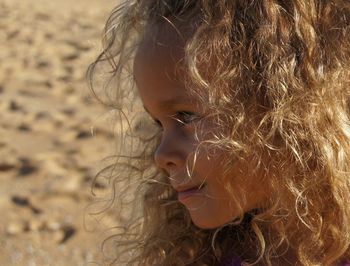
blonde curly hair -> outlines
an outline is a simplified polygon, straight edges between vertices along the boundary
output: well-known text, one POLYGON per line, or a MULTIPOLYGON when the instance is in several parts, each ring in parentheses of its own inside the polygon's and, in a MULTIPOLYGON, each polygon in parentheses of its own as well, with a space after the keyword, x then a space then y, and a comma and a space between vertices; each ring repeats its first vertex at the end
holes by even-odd
POLYGON ((113 237, 117 246, 115 263, 131 265, 218 265, 224 256, 234 251, 247 264, 259 263, 271 265, 271 260, 285 246, 294 249, 301 265, 333 265, 350 259, 350 2, 345 0, 163 0, 129 0, 119 5, 112 13, 105 27, 102 53, 88 69, 92 88, 97 67, 107 62, 111 66, 110 77, 106 83, 107 101, 120 113, 121 127, 127 120, 129 126, 119 132, 121 148, 117 161, 111 167, 114 186, 118 187, 122 184, 123 189, 115 192, 121 209, 126 207, 123 200, 128 195, 128 206, 134 206, 134 210, 123 216, 120 233, 113 237), (270 174, 267 180, 272 191, 269 205, 262 210, 251 212, 242 217, 240 224, 229 224, 217 229, 205 230, 194 226, 186 209, 176 201, 176 193, 169 185, 165 175, 155 168, 153 161, 153 151, 157 145, 158 135, 142 119, 132 120, 124 104, 135 100, 135 86, 126 86, 126 82, 133 82, 131 70, 136 50, 148 26, 154 24, 168 23, 175 19, 194 25, 194 33, 186 40, 185 63, 189 78, 187 84, 209 110, 216 110, 217 120, 223 129, 230 125, 228 133, 210 141, 211 145, 230 151, 233 158, 255 158, 256 165, 260 165, 270 174), (257 250, 254 258, 246 258, 244 251, 250 248, 257 250), (137 183, 136 195, 130 199, 129 189, 137 183), (199 66, 211 64, 210 73, 199 66))

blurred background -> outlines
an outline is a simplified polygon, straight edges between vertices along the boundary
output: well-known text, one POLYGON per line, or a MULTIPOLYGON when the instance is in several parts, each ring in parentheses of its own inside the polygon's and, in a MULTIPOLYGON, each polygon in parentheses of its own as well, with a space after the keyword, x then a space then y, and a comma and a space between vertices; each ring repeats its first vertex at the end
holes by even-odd
MULTIPOLYGON (((117 4, 117 0, 62 0, 58 1, 44 0, 0 0, 0 188, 0 266, 13 265, 103 265, 104 260, 101 249, 102 241, 111 233, 107 230, 113 225, 113 213, 104 213, 102 218, 91 213, 98 212, 101 208, 93 204, 94 198, 90 190, 94 176, 104 163, 103 158, 114 153, 114 140, 108 111, 94 100, 86 85, 85 73, 88 66, 96 57, 99 52, 102 28, 112 8, 117 4)), ((104 194, 108 189, 108 185, 96 183, 96 193, 104 194)))

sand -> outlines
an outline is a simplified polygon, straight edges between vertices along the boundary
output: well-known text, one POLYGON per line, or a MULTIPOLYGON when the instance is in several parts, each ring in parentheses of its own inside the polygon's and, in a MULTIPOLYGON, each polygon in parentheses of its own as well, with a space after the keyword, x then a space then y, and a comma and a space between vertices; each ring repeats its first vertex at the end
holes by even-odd
MULTIPOLYGON (((0 0, 0 192, 0 265, 98 265, 91 262, 97 262, 103 266, 101 247, 102 240, 111 233, 107 229, 114 223, 112 211, 105 213, 103 219, 88 214, 92 211, 100 210, 98 206, 90 206, 94 199, 90 190, 93 177, 103 165, 102 159, 114 152, 114 140, 108 110, 93 100, 86 85, 85 72, 88 65, 96 56, 100 49, 101 31, 108 14, 117 1, 107 0, 62 0, 58 1, 42 0, 0 0)), ((97 187, 97 194, 107 192, 108 185, 100 183, 97 187)))

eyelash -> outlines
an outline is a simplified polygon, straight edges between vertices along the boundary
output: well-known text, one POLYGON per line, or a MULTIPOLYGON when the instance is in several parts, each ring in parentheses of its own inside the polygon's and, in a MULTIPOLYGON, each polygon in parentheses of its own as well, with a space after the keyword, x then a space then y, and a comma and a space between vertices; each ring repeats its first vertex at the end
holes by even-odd
MULTIPOLYGON (((191 112, 185 111, 178 111, 180 112, 176 112, 174 115, 170 116, 170 117, 183 125, 187 125, 192 123, 200 119, 200 117, 196 114, 191 112)), ((161 128, 164 128, 159 120, 155 120, 156 124, 161 128)))
POLYGON ((177 112, 174 116, 171 117, 173 118, 180 123, 184 125, 189 124, 193 122, 198 120, 199 118, 199 116, 194 113, 186 111, 179 111, 181 112, 177 112))

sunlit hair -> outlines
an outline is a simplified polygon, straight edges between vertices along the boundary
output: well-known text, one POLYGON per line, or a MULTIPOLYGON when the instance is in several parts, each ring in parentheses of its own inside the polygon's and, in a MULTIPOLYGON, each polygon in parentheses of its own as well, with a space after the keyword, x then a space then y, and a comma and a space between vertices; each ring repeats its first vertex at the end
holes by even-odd
MULTIPOLYGON (((125 126, 119 133, 121 147, 116 163, 111 166, 117 206, 134 210, 123 216, 119 233, 113 237, 116 244, 116 266, 127 262, 132 265, 218 265, 223 256, 234 252, 248 263, 260 262, 271 266, 271 259, 279 255, 283 248, 289 247, 295 250, 302 265, 333 265, 350 258, 350 25, 350 2, 346 0, 192 0, 139 0, 126 1, 115 9, 107 22, 103 42, 104 50, 88 71, 92 87, 98 66, 110 65, 111 71, 105 87, 108 96, 106 101, 117 110, 120 118, 119 125, 125 126), (188 72, 187 86, 209 110, 224 133, 208 141, 208 145, 229 151, 233 162, 227 161, 227 169, 237 160, 251 160, 253 169, 262 169, 267 175, 266 181, 271 189, 271 197, 267 206, 241 217, 240 224, 228 224, 219 229, 204 230, 194 226, 186 209, 176 201, 176 192, 170 187, 166 176, 154 167, 153 152, 157 144, 157 135, 152 129, 146 130, 147 124, 143 119, 132 119, 131 114, 139 110, 127 108, 134 100, 135 88, 132 84, 132 65, 136 50, 148 26, 183 21, 193 26, 193 33, 186 41, 184 65, 188 72), (248 258, 243 252, 248 249, 257 250, 254 258, 248 258), (134 191, 134 196, 128 195, 129 191, 134 191), (122 200, 129 199, 127 204, 122 200)), ((229 191, 231 180, 224 180, 229 191)))

